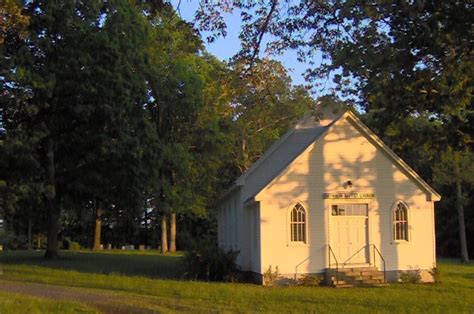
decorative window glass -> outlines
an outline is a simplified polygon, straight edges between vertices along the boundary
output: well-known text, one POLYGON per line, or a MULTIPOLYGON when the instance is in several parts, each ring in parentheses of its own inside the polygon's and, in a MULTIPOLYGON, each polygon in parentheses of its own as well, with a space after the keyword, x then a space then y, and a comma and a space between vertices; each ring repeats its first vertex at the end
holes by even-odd
POLYGON ((408 241, 408 209, 406 205, 402 202, 398 202, 394 208, 393 217, 393 234, 394 240, 403 241, 408 241))
POLYGON ((331 212, 332 216, 368 216, 368 205, 366 204, 335 204, 331 206, 331 212))
POLYGON ((298 203, 294 207, 291 212, 290 228, 291 234, 291 242, 299 242, 306 243, 306 212, 303 206, 298 203))

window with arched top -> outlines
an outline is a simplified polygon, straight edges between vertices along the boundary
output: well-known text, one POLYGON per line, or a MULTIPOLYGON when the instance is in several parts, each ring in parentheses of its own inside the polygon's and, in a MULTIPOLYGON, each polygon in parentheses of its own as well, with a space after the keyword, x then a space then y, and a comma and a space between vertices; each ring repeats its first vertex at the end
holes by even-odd
POLYGON ((301 204, 297 203, 291 211, 290 220, 290 231, 291 235, 290 236, 291 242, 306 243, 306 211, 301 204))
POLYGON ((402 202, 397 202, 393 210, 393 236, 394 240, 399 241, 408 241, 408 209, 407 205, 402 202))

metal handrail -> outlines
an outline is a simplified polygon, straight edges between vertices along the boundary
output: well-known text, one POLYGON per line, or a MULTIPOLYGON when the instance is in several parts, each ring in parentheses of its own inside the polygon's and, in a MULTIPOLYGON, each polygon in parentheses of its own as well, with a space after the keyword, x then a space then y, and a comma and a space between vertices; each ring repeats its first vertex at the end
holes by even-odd
POLYGON ((309 260, 311 256, 309 256, 295 266, 295 271, 294 278, 295 282, 297 280, 298 270, 299 266, 300 266, 304 263, 309 260))
MULTIPOLYGON (((345 261, 344 264, 359 252, 364 249, 368 246, 370 250, 371 245, 372 246, 373 250, 373 267, 376 267, 376 252, 382 262, 383 269, 384 283, 387 283, 386 268, 386 262, 383 256, 380 251, 376 246, 375 244, 369 244, 367 245, 366 245, 360 249, 345 261)), ((331 269, 331 255, 332 255, 336 263, 336 283, 338 283, 339 279, 339 264, 334 252, 331 247, 328 243, 328 251, 329 269, 331 269)))
MULTIPOLYGON (((336 264, 336 284, 340 283, 339 282, 339 264, 336 257, 334 252, 329 244, 328 245, 328 266, 330 270, 331 268, 331 255, 333 256, 336 264)), ((331 276, 331 274, 328 275, 331 276)))
POLYGON ((355 256, 360 252, 363 250, 364 250, 368 247, 366 246, 371 246, 369 245, 364 245, 364 246, 359 249, 359 250, 354 253, 348 258, 344 261, 341 263, 344 265, 349 264, 348 262, 355 256))
POLYGON ((376 267, 376 257, 375 253, 377 253, 382 261, 383 263, 384 281, 384 283, 387 283, 386 272, 386 263, 384 258, 379 250, 374 243, 370 245, 373 246, 374 267, 376 267))

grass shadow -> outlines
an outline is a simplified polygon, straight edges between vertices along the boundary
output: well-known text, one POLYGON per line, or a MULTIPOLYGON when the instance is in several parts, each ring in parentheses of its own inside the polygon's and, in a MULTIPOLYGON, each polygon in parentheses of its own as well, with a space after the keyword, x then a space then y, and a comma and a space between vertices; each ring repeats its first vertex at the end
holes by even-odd
POLYGON ((149 252, 143 253, 132 253, 117 251, 104 251, 99 253, 87 251, 61 251, 59 259, 51 260, 44 259, 44 251, 5 251, 0 253, 0 263, 7 264, 19 264, 45 267, 55 269, 73 270, 77 272, 107 274, 118 274, 130 276, 142 276, 151 278, 172 279, 181 279, 183 275, 183 270, 181 264, 182 254, 168 255, 154 254, 149 252))

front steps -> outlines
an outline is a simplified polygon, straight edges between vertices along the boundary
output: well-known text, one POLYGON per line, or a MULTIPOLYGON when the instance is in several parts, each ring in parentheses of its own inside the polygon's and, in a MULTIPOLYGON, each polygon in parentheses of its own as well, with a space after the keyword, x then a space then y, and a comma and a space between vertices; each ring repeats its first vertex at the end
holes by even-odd
POLYGON ((337 288, 341 288, 359 286, 373 287, 378 286, 384 286, 388 285, 384 281, 384 276, 383 272, 374 267, 355 267, 351 268, 339 268, 338 272, 339 274, 337 277, 335 268, 327 269, 326 274, 326 280, 329 285, 337 288))

